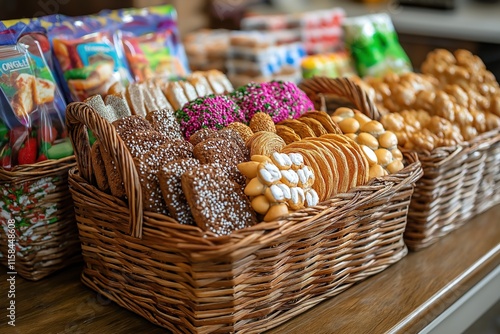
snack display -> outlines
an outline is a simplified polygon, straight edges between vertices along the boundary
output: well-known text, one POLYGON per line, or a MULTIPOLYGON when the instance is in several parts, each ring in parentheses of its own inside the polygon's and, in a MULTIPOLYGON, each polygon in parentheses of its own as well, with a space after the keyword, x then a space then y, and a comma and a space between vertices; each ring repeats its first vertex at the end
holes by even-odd
POLYGON ((51 48, 44 29, 36 23, 28 24, 18 23, 8 27, 0 27, 0 159, 0 165, 7 170, 19 165, 33 164, 49 159, 58 159, 72 155, 73 150, 66 136, 64 124, 64 112, 65 104, 49 65, 51 58, 51 48))
MULTIPOLYGON (((67 108, 71 137, 80 142, 76 145, 78 157, 87 150, 89 143, 81 140, 85 126, 95 133, 102 153, 109 152, 118 178, 108 174, 109 193, 91 187, 97 184, 83 159, 79 159, 79 169, 70 174, 85 257, 100 259, 85 265, 84 282, 96 290, 108 289, 121 306, 135 310, 142 305, 149 308, 149 299, 134 298, 123 302, 123 291, 132 291, 134 296, 151 288, 141 279, 154 271, 160 284, 157 293, 169 315, 168 319, 156 318, 158 311, 144 316, 171 330, 236 332, 244 329, 261 331, 276 314, 265 289, 249 284, 248 274, 267 285, 283 277, 288 287, 296 284, 296 274, 313 269, 318 296, 337 292, 339 282, 347 287, 395 262, 407 253, 402 238, 407 208, 415 180, 419 177, 418 164, 412 154, 405 155, 408 167, 388 178, 376 178, 368 183, 369 165, 360 145, 341 133, 340 128, 326 113, 312 111, 313 104, 296 86, 288 83, 272 82, 263 85, 252 85, 225 95, 210 95, 187 102, 176 113, 183 139, 173 138, 162 132, 164 122, 152 124, 163 116, 167 117, 166 129, 170 129, 171 114, 131 115, 108 124, 86 103, 72 103, 67 108), (107 284, 109 269, 120 258, 139 271, 134 277, 113 286, 107 284), (165 161, 160 151, 165 147, 179 142, 193 144, 192 156, 165 161), (198 323, 199 314, 192 316, 194 304, 218 313, 198 323), (241 297, 234 289, 257 298, 248 298, 242 318, 230 304, 241 305, 241 297), (287 144, 280 134, 284 128, 300 133, 299 140, 287 144), (353 264, 354 273, 348 281, 337 269, 347 261, 353 264), (114 181, 126 189, 119 199, 109 194, 114 181), (145 266, 130 263, 145 260, 129 254, 140 254, 139 248, 151 256, 145 266), (282 274, 282 259, 294 268, 292 276, 282 274), (320 257, 320 267, 312 269, 308 258, 320 257), (110 207, 117 213, 113 216, 104 214, 101 207, 110 207), (102 274, 105 281, 97 280, 93 269, 102 274), (169 297, 173 288, 179 288, 174 299, 169 297), (326 273, 333 290, 323 282, 326 273), (279 108, 276 113, 262 99, 279 108), (281 120, 285 125, 275 124, 275 117, 281 120), (124 248, 126 255, 112 250, 124 248), (98 257, 103 250, 109 257, 98 257), (95 242, 98 247, 85 247, 95 242), (190 284, 180 283, 187 278, 190 284), (324 244, 324 251, 317 248, 324 244)), ((286 292, 275 301, 287 317, 295 315, 296 306, 286 302, 296 297, 296 291, 286 292)), ((183 90, 190 86, 178 84, 183 90)))
POLYGON ((298 81, 300 78, 300 61, 304 57, 305 53, 302 43, 281 42, 277 41, 278 36, 266 34, 256 31, 239 31, 230 33, 229 46, 226 64, 228 76, 232 83, 237 86, 243 85, 249 82, 264 82, 275 80, 298 81))
POLYGON ((342 49, 342 30, 341 26, 345 16, 345 11, 341 8, 327 9, 308 11, 298 14, 268 15, 255 15, 243 18, 241 22, 241 29, 249 31, 256 30, 267 34, 276 35, 278 38, 285 39, 290 42, 299 42, 304 45, 305 50, 307 54, 325 53, 335 51, 342 49))
POLYGON ((229 48, 229 42, 230 30, 218 29, 213 30, 209 29, 204 29, 199 31, 189 33, 183 40, 190 67, 192 71, 204 71, 212 69, 216 69, 225 72, 226 70, 226 65, 227 55, 229 48))

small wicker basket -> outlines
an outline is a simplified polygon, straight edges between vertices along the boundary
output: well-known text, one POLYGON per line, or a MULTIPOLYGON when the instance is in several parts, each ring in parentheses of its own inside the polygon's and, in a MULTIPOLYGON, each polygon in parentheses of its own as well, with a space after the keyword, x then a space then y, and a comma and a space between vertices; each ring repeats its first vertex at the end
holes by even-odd
POLYGON ((14 167, 11 171, 0 169, 0 214, 2 225, 0 232, 0 261, 8 267, 9 271, 13 271, 30 280, 38 280, 68 265, 81 260, 81 252, 72 201, 67 182, 68 170, 75 166, 75 157, 71 156, 60 160, 49 160, 30 165, 22 165, 14 167), (16 253, 11 253, 14 248, 16 253), (14 255, 13 259, 8 257, 14 255))
POLYGON ((250 228, 236 231, 229 236, 215 237, 194 226, 181 225, 168 216, 143 211, 140 184, 131 156, 112 125, 101 117, 88 104, 72 103, 67 107, 67 126, 75 148, 78 167, 70 171, 69 184, 73 196, 85 265, 81 279, 85 284, 119 304, 151 321, 176 333, 226 333, 231 332, 258 333, 276 326, 328 298, 338 294, 357 282, 383 270, 406 255, 407 249, 403 241, 407 212, 414 186, 422 173, 416 154, 410 153, 405 155, 408 166, 396 174, 374 180, 368 184, 332 198, 316 206, 300 210, 278 221, 260 223, 250 228), (111 155, 124 181, 127 195, 126 202, 98 190, 91 182, 93 173, 86 134, 88 127, 111 155))
MULTIPOLYGON (((418 158, 422 165, 424 175, 417 183, 409 210, 407 226, 404 237, 406 243, 409 249, 416 251, 429 246, 437 241, 443 236, 465 224, 470 218, 484 211, 500 202, 500 128, 481 135, 469 142, 452 147, 439 147, 428 153, 418 153, 418 158)), ((306 80, 299 85, 315 103, 318 108, 331 113, 338 105, 338 97, 347 98, 352 106, 363 112, 372 119, 380 119, 380 114, 375 105, 356 83, 346 78, 336 79, 319 77, 306 80)))

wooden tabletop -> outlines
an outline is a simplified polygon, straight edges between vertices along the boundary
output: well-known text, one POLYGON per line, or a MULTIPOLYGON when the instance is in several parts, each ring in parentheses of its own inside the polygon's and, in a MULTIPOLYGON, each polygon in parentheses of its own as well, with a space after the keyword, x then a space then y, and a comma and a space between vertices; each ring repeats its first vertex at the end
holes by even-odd
MULTIPOLYGON (((354 286, 280 326, 271 330, 268 334, 287 333, 385 333, 389 331, 399 333, 416 333, 422 329, 484 277, 500 264, 500 205, 497 205, 428 248, 416 253, 411 253, 399 262, 380 273, 354 286)), ((40 334, 47 333, 114 333, 165 333, 163 329, 120 307, 89 289, 80 282, 81 265, 75 265, 37 282, 26 281, 17 275, 16 282, 16 327, 6 325, 6 296, 0 297, 0 333, 40 334)), ((8 293, 4 267, 0 284, 2 294, 8 293)))

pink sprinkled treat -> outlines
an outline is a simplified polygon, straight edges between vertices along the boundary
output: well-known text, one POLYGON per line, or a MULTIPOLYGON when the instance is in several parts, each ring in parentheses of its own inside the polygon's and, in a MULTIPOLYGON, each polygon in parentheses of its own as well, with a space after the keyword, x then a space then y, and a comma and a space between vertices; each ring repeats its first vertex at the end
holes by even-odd
POLYGON ((314 108, 313 104, 306 95, 292 82, 273 81, 259 84, 251 83, 241 87, 231 93, 231 97, 239 106, 245 114, 247 123, 256 112, 263 112, 269 114, 275 123, 291 118, 297 118, 304 113, 314 108))
POLYGON ((314 110, 314 105, 313 103, 302 90, 301 90, 292 82, 274 81, 273 81, 262 84, 271 91, 272 91, 276 99, 283 102, 287 106, 289 110, 289 118, 297 118, 308 111, 314 110))
POLYGON ((189 140, 190 136, 201 128, 220 129, 234 122, 245 122, 245 118, 240 108, 231 100, 227 97, 222 95, 210 95, 208 96, 202 97, 185 104, 181 109, 176 112, 176 116, 180 124, 181 130, 185 138, 189 140))

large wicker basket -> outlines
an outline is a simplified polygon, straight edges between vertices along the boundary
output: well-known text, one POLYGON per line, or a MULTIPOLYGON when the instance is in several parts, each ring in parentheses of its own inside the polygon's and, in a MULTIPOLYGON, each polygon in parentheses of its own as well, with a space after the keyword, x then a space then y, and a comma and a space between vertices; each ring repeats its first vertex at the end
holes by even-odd
MULTIPOLYGON (((410 250, 419 250, 433 244, 445 235, 466 223, 471 217, 484 211, 500 202, 500 128, 483 134, 471 141, 458 146, 437 148, 429 153, 418 153, 418 158, 422 165, 424 175, 417 183, 409 210, 407 227, 404 236, 405 241, 410 250)), ((319 77, 303 81, 300 86, 315 103, 317 107, 332 113, 338 105, 340 95, 341 104, 347 102, 352 106, 362 111, 372 119, 380 119, 380 114, 375 105, 364 91, 351 80, 346 78, 336 79, 319 77)))
POLYGON ((2 225, 0 232, 0 261, 8 267, 9 272, 16 272, 26 279, 38 280, 60 269, 81 259, 81 250, 71 196, 68 187, 68 170, 76 165, 74 156, 58 160, 49 160, 31 165, 22 165, 14 167, 11 171, 0 169, 0 214, 2 225))
POLYGON ((421 175, 421 168, 415 154, 405 155, 408 166, 397 174, 374 180, 369 184, 339 195, 316 206, 296 212, 281 220, 258 224, 223 237, 214 237, 194 226, 181 225, 169 217, 143 211, 139 181, 131 156, 111 124, 102 118, 90 107, 82 103, 71 103, 67 109, 67 125, 75 147, 78 168, 70 171, 69 184, 73 196, 85 264, 82 279, 85 284, 124 307, 159 325, 178 333, 224 333, 233 332, 258 333, 276 326, 326 299, 342 292, 353 284, 381 271, 408 254, 402 237, 406 224, 407 211, 415 183, 421 175), (124 181, 127 195, 126 202, 100 191, 87 180, 93 180, 86 128, 91 129, 97 138, 114 159, 124 181))

